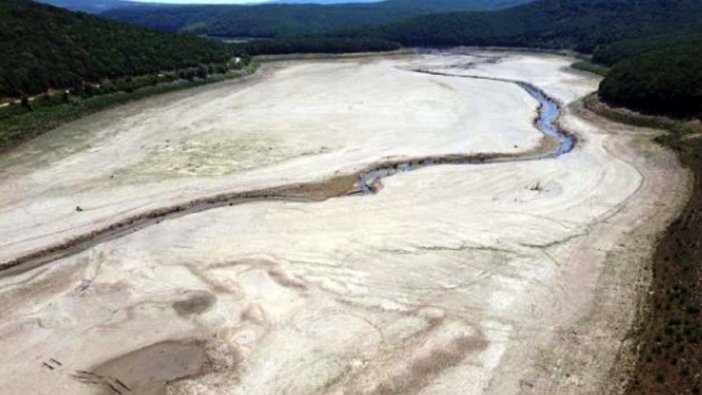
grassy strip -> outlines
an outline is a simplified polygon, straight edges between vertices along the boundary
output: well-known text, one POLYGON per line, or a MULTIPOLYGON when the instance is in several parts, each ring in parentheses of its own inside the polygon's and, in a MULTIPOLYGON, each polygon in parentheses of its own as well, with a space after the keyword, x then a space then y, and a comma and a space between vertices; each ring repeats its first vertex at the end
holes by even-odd
POLYGON ((610 69, 609 67, 598 64, 593 62, 589 59, 586 58, 572 64, 571 67, 575 69, 592 73, 603 76, 605 76, 609 73, 610 69))
POLYGON ((662 129, 670 132, 670 137, 674 137, 678 139, 683 139, 693 134, 702 132, 702 127, 699 121, 694 121, 678 120, 660 116, 648 115, 643 114, 623 108, 614 108, 600 101, 596 94, 594 94, 584 99, 584 103, 587 108, 595 113, 613 121, 639 127, 662 129))
POLYGON ((0 119, 0 152, 8 149, 66 123, 96 112, 137 100, 156 95, 191 88, 241 77, 253 73, 257 69, 258 63, 253 62, 243 70, 229 72, 222 74, 214 74, 205 79, 173 83, 165 83, 138 89, 131 92, 120 92, 81 99, 74 97, 67 103, 63 103, 38 107, 33 111, 0 119))
POLYGON ((174 83, 163 83, 134 90, 130 92, 122 91, 116 93, 93 96, 88 98, 82 98, 71 95, 69 102, 58 101, 48 105, 36 105, 33 100, 34 112, 17 111, 17 115, 7 115, 14 110, 0 107, 0 152, 9 149, 59 126, 87 115, 122 104, 152 96, 200 86, 235 78, 254 73, 261 63, 280 61, 303 60, 353 59, 384 55, 401 55, 413 52, 406 50, 385 52, 369 52, 346 54, 312 54, 266 55, 258 56, 243 70, 211 75, 206 79, 174 83))
POLYGON ((413 52, 407 50, 384 52, 369 52, 346 54, 310 54, 268 55, 258 56, 243 70, 211 75, 206 79, 174 83, 163 83, 134 90, 130 92, 122 91, 116 93, 93 96, 88 98, 82 98, 72 95, 67 102, 55 102, 49 105, 35 105, 33 100, 34 111, 26 112, 26 110, 18 111, 16 115, 7 115, 14 110, 7 107, 0 109, 0 152, 9 149, 59 126, 87 115, 122 104, 152 96, 200 86, 231 79, 254 73, 261 63, 268 62, 298 60, 353 59, 384 55, 401 55, 413 52))
POLYGON ((641 318, 633 333, 638 343, 636 364, 626 390, 626 394, 702 394, 702 384, 700 376, 702 370, 702 264, 702 243, 699 238, 702 233, 702 124, 698 121, 686 121, 641 115, 627 110, 607 107, 593 95, 584 102, 590 110, 615 121, 641 126, 665 129, 669 132, 656 140, 676 151, 682 164, 694 173, 693 193, 681 215, 666 231, 659 241, 653 259, 652 272, 653 276, 648 299, 641 318))

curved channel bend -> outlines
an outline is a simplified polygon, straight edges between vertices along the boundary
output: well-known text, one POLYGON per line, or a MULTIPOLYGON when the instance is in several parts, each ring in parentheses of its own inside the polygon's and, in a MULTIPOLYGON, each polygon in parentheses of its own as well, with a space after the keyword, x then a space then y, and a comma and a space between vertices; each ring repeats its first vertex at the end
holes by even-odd
POLYGON ((212 196, 203 197, 146 212, 138 213, 106 226, 39 249, 5 262, 0 262, 0 277, 16 274, 79 253, 99 244, 118 238, 168 219, 221 207, 264 201, 316 202, 330 198, 359 194, 368 194, 376 191, 375 185, 382 179, 398 173, 436 165, 502 163, 548 159, 557 157, 571 151, 575 144, 575 137, 559 129, 557 121, 561 114, 561 109, 558 103, 538 88, 525 82, 477 76, 458 75, 424 70, 410 70, 416 72, 449 77, 483 79, 517 84, 539 103, 538 116, 535 121, 536 128, 550 139, 556 139, 559 143, 545 152, 531 153, 482 154, 453 154, 392 161, 388 160, 357 173, 342 175, 326 180, 300 184, 284 185, 270 188, 240 192, 227 192, 212 196))
MULTIPOLYGON (((561 110, 559 104, 542 90, 531 84, 525 82, 487 77, 463 75, 416 69, 411 71, 419 73, 439 76, 489 80, 515 84, 524 90, 539 103, 538 115, 535 121, 535 125, 539 131, 549 138, 558 139, 559 143, 557 147, 548 152, 535 156, 510 157, 508 161, 520 161, 555 158, 571 151, 575 145, 575 139, 568 133, 559 129, 557 121, 561 114, 561 110)), ((358 184, 361 193, 366 194, 374 192, 374 185, 382 179, 398 173, 435 165, 446 164, 471 164, 505 162, 507 158, 503 156, 491 158, 477 158, 467 156, 448 161, 429 159, 419 160, 415 159, 393 164, 389 166, 375 168, 361 174, 358 184)))

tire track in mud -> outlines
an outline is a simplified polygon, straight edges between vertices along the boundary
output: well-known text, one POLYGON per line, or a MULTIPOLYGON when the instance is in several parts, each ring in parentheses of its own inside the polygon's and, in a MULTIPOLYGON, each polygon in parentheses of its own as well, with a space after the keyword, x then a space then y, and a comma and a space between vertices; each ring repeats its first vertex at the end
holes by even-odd
POLYGON ((437 165, 471 165, 518 162, 551 159, 570 152, 578 142, 575 136, 559 127, 558 121, 562 113, 560 104, 534 85, 521 81, 470 75, 454 74, 429 70, 413 69, 407 71, 442 77, 476 79, 516 84, 539 103, 534 125, 546 137, 538 147, 522 153, 491 153, 439 155, 381 161, 370 165, 362 170, 314 182, 285 185, 257 190, 216 194, 134 215, 113 223, 109 226, 80 235, 4 262, 0 263, 0 277, 15 275, 69 256, 77 254, 97 245, 119 238, 166 220, 222 207, 240 205, 248 203, 270 201, 293 202, 318 202, 337 197, 372 194, 378 192, 381 186, 380 181, 395 174, 437 165))

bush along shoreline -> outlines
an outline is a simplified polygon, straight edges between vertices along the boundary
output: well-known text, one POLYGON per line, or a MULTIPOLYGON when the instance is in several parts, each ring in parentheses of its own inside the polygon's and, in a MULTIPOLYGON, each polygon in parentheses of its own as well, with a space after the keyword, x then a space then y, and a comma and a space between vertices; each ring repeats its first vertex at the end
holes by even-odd
POLYGON ((156 95, 195 87, 207 84, 238 78, 255 73, 258 64, 249 57, 238 57, 227 63, 213 64, 154 74, 115 80, 105 80, 98 84, 83 83, 70 89, 49 92, 30 98, 26 96, 6 103, 0 107, 0 152, 5 151, 43 133, 69 122, 90 114, 122 104, 156 95))

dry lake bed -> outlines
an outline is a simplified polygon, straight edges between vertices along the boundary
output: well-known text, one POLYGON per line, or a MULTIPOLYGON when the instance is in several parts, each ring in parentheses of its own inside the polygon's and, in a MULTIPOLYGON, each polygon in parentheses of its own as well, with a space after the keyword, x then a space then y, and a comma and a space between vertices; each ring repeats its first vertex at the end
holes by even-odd
POLYGON ((139 101, 81 119, 32 140, 0 159, 0 316, 0 386, 6 394, 421 394, 599 393, 616 387, 628 354, 627 336, 650 278, 649 258, 655 239, 686 201, 689 175, 671 153, 649 141, 657 132, 609 123, 584 110, 578 101, 598 88, 598 77, 568 68, 573 58, 544 54, 455 50, 413 55, 268 63, 252 77, 139 101), (529 82, 561 105, 559 125, 577 141, 572 152, 545 158, 554 144, 534 125, 540 104, 514 81, 529 82), (428 166, 375 181, 373 194, 353 193, 353 183, 366 168, 420 158, 444 159, 458 155, 502 160, 428 166))

